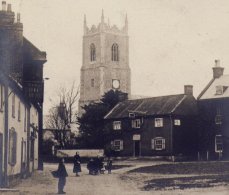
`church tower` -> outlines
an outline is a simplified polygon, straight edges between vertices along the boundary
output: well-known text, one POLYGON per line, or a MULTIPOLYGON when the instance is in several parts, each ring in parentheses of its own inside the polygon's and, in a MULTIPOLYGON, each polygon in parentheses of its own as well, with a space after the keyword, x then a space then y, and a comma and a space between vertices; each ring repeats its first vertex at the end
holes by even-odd
POLYGON ((103 11, 102 10, 101 21, 97 26, 94 25, 89 29, 86 22, 86 16, 84 16, 84 24, 83 47, 83 60, 81 70, 79 110, 79 113, 82 114, 82 110, 81 107, 86 104, 93 102, 98 102, 103 94, 111 89, 115 90, 119 90, 126 93, 130 95, 131 90, 129 60, 129 48, 128 25, 127 15, 125 21, 124 27, 120 30, 116 25, 110 26, 109 21, 105 24, 103 11))

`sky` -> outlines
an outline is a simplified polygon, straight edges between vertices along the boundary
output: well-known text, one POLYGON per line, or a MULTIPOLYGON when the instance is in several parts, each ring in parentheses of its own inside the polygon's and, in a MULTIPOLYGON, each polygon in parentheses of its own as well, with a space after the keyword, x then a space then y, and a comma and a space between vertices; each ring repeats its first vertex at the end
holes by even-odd
POLYGON ((212 77, 212 69, 215 59, 220 59, 222 65, 225 69, 225 74, 229 73, 229 0, 223 0, 125 0, 11 0, 7 0, 7 3, 11 3, 13 11, 21 13, 21 20, 24 26, 24 36, 40 49, 47 52, 47 62, 44 66, 44 77, 51 78, 45 82, 45 91, 44 114, 48 114, 48 109, 55 103, 59 101, 57 98, 57 92, 60 87, 65 86, 67 87, 75 81, 77 87, 80 83, 80 70, 82 63, 82 50, 83 20, 86 13, 87 23, 90 28, 93 24, 97 25, 100 21, 102 9, 104 10, 105 21, 109 20, 111 25, 115 24, 119 27, 123 27, 125 20, 125 15, 128 14, 129 30, 129 63, 131 70, 131 90, 133 95, 154 96, 177 94, 183 93, 183 85, 190 84, 194 86, 194 95, 196 98, 212 77))

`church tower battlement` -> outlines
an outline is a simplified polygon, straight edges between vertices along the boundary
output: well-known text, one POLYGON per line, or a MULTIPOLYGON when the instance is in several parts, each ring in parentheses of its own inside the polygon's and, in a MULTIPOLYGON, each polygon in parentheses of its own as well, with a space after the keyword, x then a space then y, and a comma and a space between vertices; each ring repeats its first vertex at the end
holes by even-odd
POLYGON ((86 14, 84 17, 84 36, 89 35, 91 35, 102 32, 111 33, 127 36, 128 36, 128 25, 127 14, 126 17, 125 23, 123 27, 124 28, 119 29, 116 25, 110 26, 109 19, 107 23, 104 22, 104 15, 102 10, 101 22, 96 26, 97 25, 92 25, 91 28, 88 27, 86 21, 86 14))
POLYGON ((123 28, 118 28, 116 25, 110 26, 109 21, 105 24, 104 14, 102 10, 101 21, 97 26, 94 25, 90 28, 88 28, 85 15, 84 18, 83 50, 81 73, 80 88, 79 113, 82 113, 82 106, 91 102, 98 102, 104 94, 106 92, 112 89, 115 90, 119 90, 126 93, 130 96, 131 89, 131 85, 130 81, 131 77, 131 73, 129 65, 129 48, 128 25, 127 15, 125 21, 123 28))

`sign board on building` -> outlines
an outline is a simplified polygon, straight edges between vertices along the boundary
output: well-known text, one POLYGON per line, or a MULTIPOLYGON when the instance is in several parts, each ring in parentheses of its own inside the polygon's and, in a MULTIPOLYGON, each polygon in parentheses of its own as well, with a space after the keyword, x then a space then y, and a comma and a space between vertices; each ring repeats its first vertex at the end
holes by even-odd
POLYGON ((133 140, 136 141, 140 140, 141 136, 138 134, 134 134, 133 136, 133 140))

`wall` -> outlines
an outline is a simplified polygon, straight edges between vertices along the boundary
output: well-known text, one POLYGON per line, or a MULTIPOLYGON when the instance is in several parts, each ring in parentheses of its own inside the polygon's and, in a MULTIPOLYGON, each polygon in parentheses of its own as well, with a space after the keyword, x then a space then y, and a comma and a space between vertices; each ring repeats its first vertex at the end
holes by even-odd
MULTIPOLYGON (((131 126, 131 119, 122 119, 122 130, 115 130, 111 131, 113 132, 114 139, 122 139, 123 141, 123 146, 124 150, 120 151, 118 155, 123 156, 133 156, 134 152, 134 146, 133 135, 136 134, 140 134, 141 138, 140 143, 141 141, 141 156, 149 156, 166 155, 170 155, 172 151, 171 134, 171 125, 170 118, 167 116, 159 116, 156 118, 163 118, 163 127, 155 127, 154 124, 154 117, 148 117, 143 119, 143 123, 139 129, 133 129, 131 126), (151 140, 156 137, 161 137, 165 138, 165 150, 158 151, 154 150, 151 149, 151 140)), ((112 121, 110 121, 109 124, 109 128, 113 129, 112 128, 112 121)))
POLYGON ((26 125, 25 118, 26 117, 25 112, 25 104, 20 97, 11 90, 13 89, 9 89, 8 98, 9 102, 8 100, 9 105, 8 120, 9 126, 8 124, 9 129, 15 129, 15 130, 17 134, 16 153, 16 164, 13 166, 8 163, 8 175, 15 175, 20 173, 21 171, 21 167, 22 147, 22 141, 26 141, 27 139, 26 125), (14 95, 15 94, 15 115, 13 118, 12 111, 12 99, 14 95), (21 112, 20 110, 21 116, 19 120, 18 116, 18 111, 19 103, 20 101, 21 112))
POLYGON ((226 98, 222 99, 217 99, 201 100, 198 102, 201 122, 200 124, 199 141, 199 150, 202 155, 203 158, 206 158, 206 151, 209 151, 209 158, 212 159, 218 159, 219 154, 215 152, 215 135, 217 135, 221 134, 223 137, 223 157, 227 159, 229 158, 229 98, 226 98), (222 124, 218 126, 215 122, 215 117, 217 114, 217 110, 220 109, 220 113, 222 117, 222 124))

